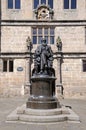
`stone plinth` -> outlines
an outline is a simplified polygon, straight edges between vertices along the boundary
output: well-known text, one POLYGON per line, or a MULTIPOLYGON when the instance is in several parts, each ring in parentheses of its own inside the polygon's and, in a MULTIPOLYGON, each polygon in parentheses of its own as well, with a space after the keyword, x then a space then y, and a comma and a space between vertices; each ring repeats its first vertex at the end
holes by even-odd
POLYGON ((35 75, 37 76, 32 76, 32 79, 31 77, 32 84, 30 90, 30 96, 27 103, 26 104, 27 108, 36 109, 51 109, 60 108, 60 105, 57 98, 55 96, 55 79, 57 79, 53 76, 43 75, 35 75))
POLYGON ((71 121, 75 122, 74 121, 78 123, 80 122, 79 116, 74 113, 76 112, 71 111, 73 110, 67 107, 63 106, 60 108, 54 109, 50 109, 44 110, 34 109, 26 108, 26 105, 22 105, 24 106, 19 107, 14 111, 7 117, 7 122, 11 122, 14 123, 12 122, 27 123, 51 123, 58 122, 67 121, 71 121))

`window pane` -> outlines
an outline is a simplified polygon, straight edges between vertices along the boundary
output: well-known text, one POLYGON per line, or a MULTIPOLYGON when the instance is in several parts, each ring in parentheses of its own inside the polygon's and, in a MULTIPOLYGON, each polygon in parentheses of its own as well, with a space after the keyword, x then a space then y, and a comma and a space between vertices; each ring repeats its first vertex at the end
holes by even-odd
POLYGON ((71 0, 71 9, 76 9, 76 0, 71 0))
POLYGON ((20 9, 20 0, 15 0, 15 9, 20 9))
POLYGON ((7 61, 3 61, 3 72, 7 72, 7 61))
POLYGON ((37 29, 35 27, 33 30, 33 35, 37 35, 37 29))
POLYGON ((51 36, 50 39, 50 44, 54 44, 54 36, 51 36))
POLYGON ((46 35, 48 35, 48 28, 45 28, 44 33, 46 35))
POLYGON ((13 9, 13 0, 8 0, 8 9, 13 9))
POLYGON ((42 37, 44 36, 46 39, 46 43, 49 44, 47 43, 52 44, 54 44, 54 30, 55 28, 53 26, 49 28, 44 27, 46 28, 39 28, 41 27, 35 28, 32 29, 32 34, 33 44, 41 44, 42 37))
POLYGON ((38 44, 41 44, 42 36, 39 36, 38 39, 38 44))
POLYGON ((34 9, 36 9, 39 4, 39 0, 34 0, 34 9))
POLYGON ((13 61, 9 61, 9 72, 13 72, 13 61))
POLYGON ((69 0, 64 0, 64 9, 69 9, 69 0))
POLYGON ((48 0, 48 5, 51 7, 49 8, 53 8, 53 0, 48 0))
POLYGON ((50 28, 50 35, 54 35, 54 28, 50 28))
POLYGON ((38 34, 41 35, 42 35, 42 28, 39 28, 38 30, 38 34))
POLYGON ((46 0, 41 0, 41 4, 46 4, 46 0))
POLYGON ((35 36, 33 36, 33 44, 37 44, 37 37, 35 36))
POLYGON ((83 61, 83 72, 86 72, 86 61, 83 61))

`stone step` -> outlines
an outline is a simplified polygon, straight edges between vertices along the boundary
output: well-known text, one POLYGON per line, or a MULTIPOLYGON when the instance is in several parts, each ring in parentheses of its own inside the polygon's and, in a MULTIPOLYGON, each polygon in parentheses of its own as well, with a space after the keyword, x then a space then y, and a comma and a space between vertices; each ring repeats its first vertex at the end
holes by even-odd
POLYGON ((78 122, 80 121, 79 116, 75 114, 72 110, 72 109, 67 108, 63 106, 64 107, 50 110, 41 110, 29 109, 25 107, 25 105, 24 105, 20 107, 19 107, 14 111, 7 117, 7 121, 15 122, 16 121, 22 123, 20 122, 28 123, 26 122, 30 123, 28 122, 32 123, 30 122, 35 123, 48 123, 55 122, 70 121, 74 121, 78 122))
POLYGON ((67 108, 66 110, 64 106, 64 109, 60 108, 56 109, 42 110, 38 109, 37 111, 37 109, 33 109, 25 108, 27 106, 24 105, 20 108, 18 108, 17 113, 18 114, 32 115, 39 116, 45 116, 58 115, 65 114, 69 114, 67 108))
POLYGON ((26 115, 20 115, 19 118, 20 121, 27 122, 33 122, 42 123, 55 122, 67 121, 67 116, 65 115, 61 115, 47 116, 32 116, 28 115, 30 116, 26 115))

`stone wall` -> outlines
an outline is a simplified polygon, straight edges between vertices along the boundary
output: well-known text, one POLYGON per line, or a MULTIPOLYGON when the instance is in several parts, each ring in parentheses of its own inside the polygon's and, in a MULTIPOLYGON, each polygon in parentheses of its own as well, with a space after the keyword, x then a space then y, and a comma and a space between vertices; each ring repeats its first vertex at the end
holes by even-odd
POLYGON ((77 0, 77 9, 64 9, 63 0, 60 0, 60 3, 59 0, 54 0, 54 8, 55 12, 54 19, 59 20, 85 20, 86 18, 86 13, 85 15, 86 7, 85 8, 86 1, 84 0, 80 1, 82 0, 77 0))
POLYGON ((62 81, 64 89, 64 96, 67 97, 74 97, 72 98, 76 97, 76 98, 80 97, 84 97, 86 94, 86 72, 83 72, 82 63, 82 59, 65 59, 63 60, 62 69, 62 81))
POLYGON ((63 46, 62 51, 65 52, 86 52, 86 48, 85 37, 85 27, 83 26, 68 26, 64 27, 56 27, 56 33, 55 31, 56 37, 57 39, 57 36, 61 36, 60 37, 63 43, 63 46))
POLYGON ((31 35, 31 28, 30 27, 16 26, 2 26, 1 31, 2 35, 1 40, 2 43, 1 48, 1 52, 25 52, 27 49, 26 40, 29 35, 31 35))
POLYGON ((33 13, 33 8, 32 10, 33 5, 32 0, 21 0, 21 9, 8 9, 7 6, 7 0, 1 0, 2 2, 2 13, 3 11, 2 15, 2 19, 5 20, 28 20, 32 19, 33 13))
POLYGON ((25 80, 26 76, 25 73, 26 75, 26 67, 25 60, 23 59, 14 59, 14 71, 12 72, 2 72, 1 70, 0 75, 0 95, 7 96, 11 96, 22 95, 23 93, 22 92, 24 88, 25 84, 25 80), (18 67, 22 67, 24 69, 22 71, 18 71, 18 67))

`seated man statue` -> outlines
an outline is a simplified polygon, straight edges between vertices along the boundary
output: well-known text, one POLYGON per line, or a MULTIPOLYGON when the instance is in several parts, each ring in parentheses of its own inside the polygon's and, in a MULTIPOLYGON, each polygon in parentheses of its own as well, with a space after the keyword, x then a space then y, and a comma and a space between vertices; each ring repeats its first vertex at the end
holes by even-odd
POLYGON ((52 67, 53 59, 53 53, 50 46, 47 45, 46 40, 44 37, 41 41, 41 45, 37 47, 37 48, 34 55, 34 64, 35 74, 46 74, 50 75, 50 71, 52 67))

